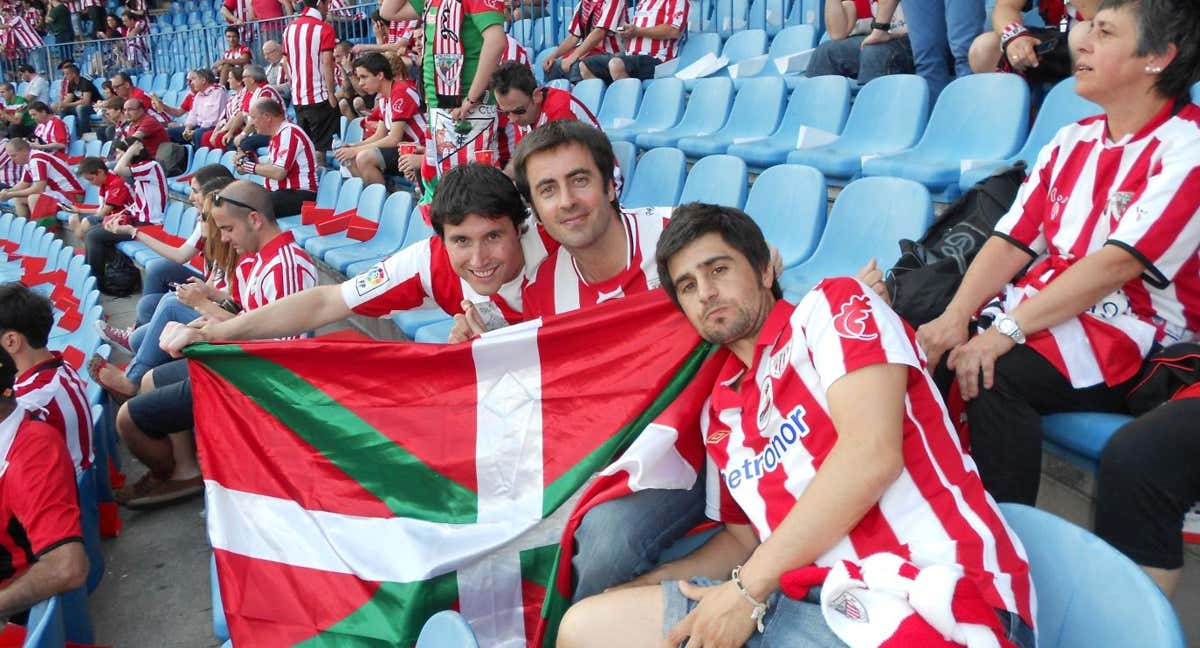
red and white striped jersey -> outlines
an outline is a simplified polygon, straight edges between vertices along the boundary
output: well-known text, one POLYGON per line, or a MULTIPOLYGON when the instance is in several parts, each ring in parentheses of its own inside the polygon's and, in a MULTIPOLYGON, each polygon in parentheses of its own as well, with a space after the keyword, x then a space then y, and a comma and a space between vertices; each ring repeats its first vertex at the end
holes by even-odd
POLYGON ((1083 313, 1059 325, 1027 335, 1027 344, 1056 366, 1078 388, 1100 384, 1117 385, 1134 376, 1155 342, 1168 343, 1191 340, 1200 329, 1200 170, 1200 107, 1189 103, 1175 115, 1170 104, 1140 131, 1114 143, 1108 140, 1106 119, 1100 115, 1063 128, 1039 155, 1011 210, 998 223, 994 233, 1038 258, 1017 284, 1008 286, 995 303, 986 306, 983 313, 1010 312, 1049 283, 1077 261, 1109 244, 1126 250, 1143 263, 1146 271, 1083 313))
POLYGON ((299 15, 284 31, 282 49, 289 62, 292 99, 296 106, 305 106, 327 101, 333 89, 327 87, 321 68, 321 53, 333 51, 337 42, 333 26, 322 20, 320 12, 314 8, 309 8, 299 15))
POLYGON ((110 214, 124 213, 132 219, 136 219, 136 215, 131 213, 134 208, 134 201, 133 192, 129 184, 122 177, 115 173, 109 172, 106 176, 104 182, 99 188, 99 194, 102 204, 111 207, 110 214))
POLYGON ((250 46, 243 44, 241 44, 236 47, 225 49, 221 57, 224 60, 234 60, 243 58, 252 61, 252 56, 250 46))
POLYGON ((32 27, 25 17, 17 15, 7 17, 6 22, 8 26, 7 35, 6 49, 29 49, 41 47, 45 44, 40 34, 32 27))
POLYGON ((330 0, 329 5, 328 12, 331 17, 335 15, 349 19, 362 20, 368 18, 361 8, 357 7, 348 7, 345 0, 330 0))
POLYGON ((133 192, 133 206, 127 211, 140 223, 156 224, 161 223, 168 203, 168 193, 164 168, 155 160, 151 159, 131 165, 133 192))
POLYGON ((295 242, 291 232, 282 232, 269 241, 254 255, 247 255, 248 262, 239 262, 236 268, 238 292, 241 306, 247 311, 251 311, 295 293, 317 286, 317 274, 315 266, 309 256, 295 242))
POLYGON ((14 393, 20 405, 31 412, 35 417, 47 423, 62 433, 77 475, 93 463, 92 443, 93 423, 91 409, 87 401, 85 384, 75 370, 66 362, 58 352, 52 352, 53 357, 25 371, 18 377, 14 386, 14 393))
POLYGON ((53 152, 54 155, 64 160, 67 159, 66 145, 69 144, 69 134, 65 123, 61 118, 51 115, 46 122, 35 126, 34 133, 35 137, 42 143, 46 144, 57 143, 62 143, 64 147, 53 152))
POLYGON ((341 287, 343 298, 347 306, 356 314, 373 317, 386 317, 399 312, 436 305, 449 315, 462 313, 461 301, 468 299, 474 303, 493 301, 509 324, 522 321, 522 291, 529 273, 547 256, 547 249, 556 249, 557 243, 548 237, 540 227, 530 227, 521 236, 521 244, 525 257, 525 271, 503 285, 497 293, 489 296, 480 295, 453 270, 443 239, 435 236, 402 249, 360 274, 344 282, 341 287))
POLYGON ((518 42, 511 34, 506 34, 506 48, 500 58, 500 63, 511 61, 515 61, 527 67, 531 66, 531 59, 528 52, 525 47, 518 42))
POLYGON ((281 181, 269 177, 265 178, 265 187, 272 192, 281 189, 296 189, 316 192, 317 188, 317 161, 314 143, 300 127, 290 122, 283 122, 270 140, 267 162, 285 169, 288 175, 281 181))
POLYGON ((46 182, 46 188, 43 193, 63 203, 70 201, 68 196, 81 196, 84 192, 84 188, 67 165, 61 158, 42 151, 31 150, 21 181, 30 184, 42 181, 46 182))
POLYGON ((501 164, 505 164, 515 152, 516 146, 522 138, 534 129, 552 121, 564 119, 576 119, 600 129, 600 123, 583 102, 566 90, 545 86, 540 89, 544 95, 540 113, 534 126, 521 126, 512 121, 507 114, 501 113, 498 122, 500 136, 497 141, 497 152, 501 164))
POLYGON ((627 21, 626 4, 620 0, 581 0, 572 17, 568 32, 582 40, 595 29, 603 27, 608 33, 586 56, 601 54, 617 54, 621 52, 615 31, 627 21))
MULTIPOLYGON (((649 28, 661 25, 671 25, 680 30, 681 34, 687 31, 689 4, 688 0, 641 0, 636 7, 631 24, 640 28, 649 28)), ((628 40, 626 44, 626 52, 631 55, 640 55, 651 56, 663 63, 678 57, 679 39, 655 39, 643 37, 636 37, 628 40)))
MULTIPOLYGON (((287 104, 278 92, 271 85, 265 84, 255 89, 249 99, 249 106, 251 107, 260 100, 265 99, 270 99, 276 101, 281 106, 286 108, 287 104)), ((247 113, 250 111, 247 108, 247 113)))
POLYGON ((710 464, 707 473, 707 514, 715 520, 750 525, 764 542, 782 522, 817 475, 839 438, 827 401, 827 391, 842 376, 874 364, 907 365, 908 377, 900 443, 904 466, 902 472, 850 532, 814 561, 817 566, 829 567, 841 560, 855 562, 877 553, 892 553, 919 566, 960 565, 990 606, 1016 613, 1032 628, 1034 624, 1035 597, 1024 548, 1006 526, 993 500, 985 491, 972 458, 962 448, 937 389, 916 346, 914 332, 876 295, 857 280, 843 277, 823 281, 795 306, 780 300, 768 316, 756 340, 753 364, 749 369, 730 352, 700 420, 710 464))
POLYGON ((11 186, 15 185, 20 182, 25 168, 13 161, 7 152, 8 137, 0 140, 0 184, 5 184, 11 186))
POLYGON ((150 50, 148 42, 144 35, 148 32, 148 23, 145 19, 135 20, 131 26, 122 29, 122 34, 126 39, 126 55, 131 66, 137 68, 148 67, 150 62, 150 50))
POLYGON ((396 78, 392 83, 390 97, 381 93, 377 95, 374 108, 368 119, 372 121, 382 121, 385 131, 389 131, 396 122, 403 122, 403 140, 424 143, 428 137, 428 127, 420 105, 421 98, 414 83, 396 78))
POLYGON ((420 21, 416 19, 404 21, 389 21, 387 35, 387 44, 407 43, 411 45, 411 41, 415 38, 417 31, 420 26, 420 21))
POLYGON ((673 210, 668 207, 647 207, 629 210, 623 209, 619 214, 619 226, 624 228, 627 244, 626 268, 610 279, 592 284, 583 279, 571 254, 564 247, 553 251, 540 266, 522 294, 526 319, 568 312, 612 300, 658 288, 660 284, 655 258, 655 250, 660 236, 673 210))

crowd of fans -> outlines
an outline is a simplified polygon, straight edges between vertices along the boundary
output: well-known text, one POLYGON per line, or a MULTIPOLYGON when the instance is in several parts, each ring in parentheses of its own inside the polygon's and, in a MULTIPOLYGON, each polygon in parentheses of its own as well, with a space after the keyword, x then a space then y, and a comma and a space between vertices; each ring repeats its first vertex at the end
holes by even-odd
MULTIPOLYGON (((995 501, 1035 504, 1040 477, 1041 415, 1067 411, 1127 412, 1126 397, 1147 357, 1200 331, 1200 109, 1187 99, 1200 67, 1200 10, 1183 0, 1043 0, 1036 3, 1047 28, 1026 27, 1021 0, 998 0, 988 27, 982 0, 826 0, 827 39, 812 53, 807 74, 870 78, 915 71, 938 93, 952 77, 999 69, 1044 84, 1074 74, 1078 93, 1105 113, 1066 127, 1041 151, 1015 203, 967 270, 946 312, 930 322, 904 322, 891 308, 887 286, 869 258, 856 278, 828 278, 794 305, 782 300, 772 251, 753 221, 736 209, 698 204, 625 210, 619 203, 621 171, 593 113, 568 91, 537 84, 528 53, 503 32, 506 19, 536 7, 483 0, 455 3, 385 0, 371 17, 376 43, 338 41, 337 8, 327 0, 226 2, 226 52, 187 75, 188 93, 178 107, 142 90, 122 71, 97 84, 65 61, 59 97, 36 69, 23 65, 24 96, 2 83, 0 195, 21 216, 53 223, 61 210, 105 292, 123 240, 141 241, 162 257, 145 266, 134 328, 99 323, 102 336, 133 356, 125 368, 94 356, 86 370, 109 393, 120 437, 149 471, 115 495, 129 509, 163 506, 204 490, 194 447, 191 387, 181 349, 194 342, 295 337, 352 316, 384 317, 433 303, 455 318, 449 342, 464 342, 493 329, 662 289, 702 336, 726 350, 703 424, 710 473, 688 490, 649 489, 597 506, 582 519, 573 563, 575 600, 559 634, 560 645, 619 645, 690 637, 704 645, 844 645, 822 618, 814 590, 826 573, 784 578, 793 569, 893 553, 901 574, 943 563, 955 567, 984 613, 963 620, 1018 646, 1034 646, 1034 592, 1020 542, 1003 523, 995 501), (316 196, 319 174, 333 165, 366 183, 419 193, 434 233, 340 284, 319 286, 317 266, 277 219, 299 214, 316 196), (171 242, 154 233, 169 205, 164 152, 180 144, 234 151, 233 166, 205 165, 187 177, 199 219, 187 240, 171 242), (659 554, 707 517, 724 522, 724 530, 692 555, 660 566, 659 554), (68 158, 70 114, 79 136, 112 141, 109 157, 68 158), (963 403, 971 442, 965 450, 945 403, 963 403), (362 118, 363 139, 344 144, 338 139, 340 117, 362 118), (244 22, 278 21, 262 43, 244 43, 244 22), (99 188, 99 204, 81 205, 86 184, 99 188)), ((11 563, 0 575, 0 617, 78 584, 81 555, 68 466, 89 466, 91 423, 77 373, 46 346, 52 315, 46 300, 17 284, 0 285, 0 447, 10 467, 0 478, 0 504, 23 529, 0 534, 11 563)), ((1171 593, 1182 569, 1181 522, 1200 494, 1188 417, 1199 401, 1179 397, 1118 431, 1101 460, 1095 529, 1171 593)), ((583 0, 542 68, 546 79, 652 79, 656 66, 677 57, 688 26, 689 2, 679 0, 583 0)), ((3 8, 7 39, 20 43, 33 23, 61 42, 80 32, 80 14, 100 33, 105 10, 86 1, 64 21, 55 0, 41 17, 36 1, 3 8)))

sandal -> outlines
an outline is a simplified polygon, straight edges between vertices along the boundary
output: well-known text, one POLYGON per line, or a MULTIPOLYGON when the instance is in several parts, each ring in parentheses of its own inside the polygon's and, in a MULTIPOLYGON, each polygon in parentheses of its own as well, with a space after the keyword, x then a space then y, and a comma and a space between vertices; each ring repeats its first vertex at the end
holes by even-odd
POLYGON ((92 380, 101 386, 112 396, 120 400, 127 400, 137 395, 137 389, 131 390, 123 389, 109 383, 102 378, 102 372, 105 368, 112 367, 117 368, 99 355, 93 355, 89 360, 87 366, 88 374, 92 380))

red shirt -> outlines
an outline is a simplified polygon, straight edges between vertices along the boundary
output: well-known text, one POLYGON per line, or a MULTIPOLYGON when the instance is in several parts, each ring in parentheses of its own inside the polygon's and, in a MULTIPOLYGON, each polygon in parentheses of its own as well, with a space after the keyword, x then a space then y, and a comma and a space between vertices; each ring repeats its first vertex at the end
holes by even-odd
POLYGON ((152 156, 156 156, 159 146, 163 143, 169 141, 169 136, 163 124, 152 116, 147 112, 137 124, 128 127, 128 132, 131 134, 141 131, 143 134, 143 144, 148 154, 152 156))
POLYGON ((135 98, 140 100, 148 115, 152 117, 156 120, 162 123, 166 123, 170 120, 165 114, 153 108, 152 100, 146 92, 135 86, 130 87, 130 98, 135 98))
POLYGON ((46 188, 43 193, 63 203, 68 202, 70 196, 80 195, 84 194, 84 188, 63 159, 43 151, 32 150, 21 181, 31 184, 41 181, 46 181, 46 188))
POLYGON ((72 464, 61 434, 48 424, 32 420, 26 410, 19 407, 0 423, 0 455, 6 466, 0 478, 0 545, 0 587, 4 587, 46 553, 66 543, 82 541, 77 491, 72 464))
POLYGON ((583 40, 595 29, 603 27, 608 33, 586 56, 601 54, 617 54, 622 51, 616 37, 616 29, 626 22, 626 4, 620 0, 582 0, 575 10, 570 24, 569 33, 583 40))
POLYGON ((309 256, 295 242, 291 232, 281 232, 262 247, 257 254, 249 255, 236 268, 240 304, 249 312, 295 293, 317 286, 317 271, 309 256))
POLYGON ((243 44, 225 50, 222 55, 222 60, 232 60, 246 58, 248 61, 252 59, 251 51, 248 45, 243 44))
POLYGON ((415 85, 409 81, 393 80, 390 95, 385 97, 381 94, 377 96, 375 106, 368 119, 372 121, 382 121, 385 131, 389 131, 396 122, 403 122, 403 137, 404 141, 424 142, 427 138, 426 122, 420 106, 420 96, 415 85))
POLYGON ((305 106, 327 101, 333 89, 326 87, 320 61, 322 52, 332 52, 335 47, 335 32, 333 26, 322 20, 319 11, 314 8, 306 10, 284 30, 282 48, 290 64, 291 78, 292 100, 296 106, 305 106))
MULTIPOLYGON (((128 185, 123 178, 115 173, 109 172, 106 177, 104 183, 100 188, 100 197, 104 204, 112 207, 111 213, 115 214, 132 207, 134 202, 132 193, 128 185)), ((134 220, 132 214, 129 220, 134 220)))
MULTIPOLYGON (((64 121, 60 118, 56 116, 51 116, 45 123, 37 125, 34 132, 36 138, 45 144, 60 143, 66 145, 69 141, 69 135, 64 121)), ((65 146, 64 148, 53 151, 52 154, 64 160, 68 158, 65 146)))

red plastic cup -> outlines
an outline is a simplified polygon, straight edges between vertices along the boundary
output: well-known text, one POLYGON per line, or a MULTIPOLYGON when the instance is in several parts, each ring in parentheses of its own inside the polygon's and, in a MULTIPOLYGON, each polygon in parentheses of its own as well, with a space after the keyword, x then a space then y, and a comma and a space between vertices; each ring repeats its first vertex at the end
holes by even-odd
POLYGON ((488 149, 475 151, 473 155, 475 162, 493 167, 495 160, 495 151, 488 149))
POLYGON ((403 156, 412 155, 417 153, 417 147, 416 143, 410 142, 403 142, 398 145, 399 155, 403 156))

